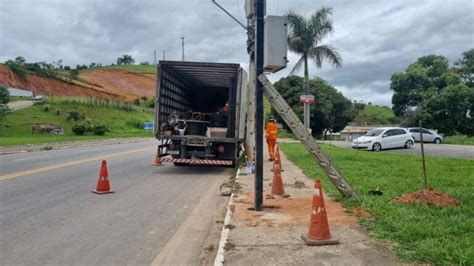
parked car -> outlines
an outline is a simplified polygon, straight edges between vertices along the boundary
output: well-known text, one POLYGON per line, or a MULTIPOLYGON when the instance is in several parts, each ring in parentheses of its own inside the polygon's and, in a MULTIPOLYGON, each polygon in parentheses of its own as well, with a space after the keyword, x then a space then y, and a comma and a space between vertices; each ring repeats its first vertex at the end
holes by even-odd
MULTIPOLYGON (((437 144, 439 144, 442 142, 443 138, 442 136, 434 132, 424 128, 422 128, 422 133, 423 141, 426 142, 433 142, 437 144)), ((416 141, 421 141, 420 130, 419 128, 408 128, 409 132, 411 133, 415 140, 416 141)))
POLYGON ((366 134, 353 140, 352 144, 352 148, 357 149, 364 149, 368 150, 379 151, 383 149, 398 148, 404 148, 408 149, 412 148, 414 141, 413 136, 409 133, 407 129, 403 128, 395 127, 385 127, 381 128, 376 128, 367 132, 366 134))

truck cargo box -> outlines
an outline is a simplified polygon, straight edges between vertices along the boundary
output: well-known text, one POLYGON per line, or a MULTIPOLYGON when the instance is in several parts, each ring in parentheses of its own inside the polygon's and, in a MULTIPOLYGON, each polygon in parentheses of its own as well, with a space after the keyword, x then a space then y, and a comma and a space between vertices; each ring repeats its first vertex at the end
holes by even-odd
POLYGON ((247 76, 239 64, 174 61, 160 61, 158 65, 155 116, 155 135, 161 144, 159 152, 165 162, 173 162, 180 165, 185 164, 203 164, 234 165, 239 153, 239 149, 245 135, 245 124, 247 105, 247 76))

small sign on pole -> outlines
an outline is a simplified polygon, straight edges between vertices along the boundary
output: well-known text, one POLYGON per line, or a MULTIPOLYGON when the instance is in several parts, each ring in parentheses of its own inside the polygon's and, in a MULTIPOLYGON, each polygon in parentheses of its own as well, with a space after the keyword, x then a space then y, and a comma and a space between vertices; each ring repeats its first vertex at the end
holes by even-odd
POLYGON ((154 128, 154 123, 152 122, 144 122, 144 130, 153 130, 154 128))
POLYGON ((315 102, 315 98, 314 95, 300 95, 300 103, 313 103, 315 102))

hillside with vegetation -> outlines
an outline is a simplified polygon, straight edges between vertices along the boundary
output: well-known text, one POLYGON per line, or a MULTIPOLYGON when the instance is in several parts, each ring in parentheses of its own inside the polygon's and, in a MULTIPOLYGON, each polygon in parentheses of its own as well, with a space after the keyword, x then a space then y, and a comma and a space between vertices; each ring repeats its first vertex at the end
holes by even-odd
POLYGON ((370 104, 366 104, 362 102, 354 102, 354 106, 356 110, 356 115, 352 123, 359 126, 374 125, 397 125, 400 123, 400 119, 396 117, 393 111, 390 107, 374 105, 370 104))
POLYGON ((147 106, 137 106, 133 104, 101 99, 69 97, 53 97, 27 108, 8 113, 2 120, 0 124, 0 146, 43 143, 62 142, 66 141, 98 139, 122 137, 131 137, 152 136, 152 132, 143 130, 144 122, 153 120, 153 114, 152 109, 147 106), (59 128, 63 130, 63 134, 50 134, 50 128, 59 128), (40 130, 46 127, 46 131, 40 130))
POLYGON ((23 57, 18 57, 13 60, 6 61, 5 64, 0 64, 0 86, 24 89, 32 91, 34 95, 57 96, 75 96, 99 98, 120 101, 132 101, 143 96, 149 97, 154 96, 155 90, 156 68, 150 64, 140 65, 124 64, 108 66, 92 63, 88 66, 84 65, 77 65, 74 69, 68 66, 63 66, 56 62, 52 64, 42 62, 28 63, 23 57))

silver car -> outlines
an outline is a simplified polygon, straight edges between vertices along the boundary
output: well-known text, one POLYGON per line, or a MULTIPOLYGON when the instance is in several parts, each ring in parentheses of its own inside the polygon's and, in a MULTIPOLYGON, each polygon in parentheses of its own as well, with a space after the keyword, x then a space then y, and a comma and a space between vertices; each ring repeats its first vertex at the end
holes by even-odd
MULTIPOLYGON (((422 133, 423 141, 426 142, 432 142, 438 144, 439 144, 442 142, 443 138, 442 136, 434 132, 424 128, 422 128, 422 133)), ((420 135, 420 129, 418 128, 409 128, 408 130, 412 135, 415 140, 415 141, 420 142, 421 140, 420 135)))

